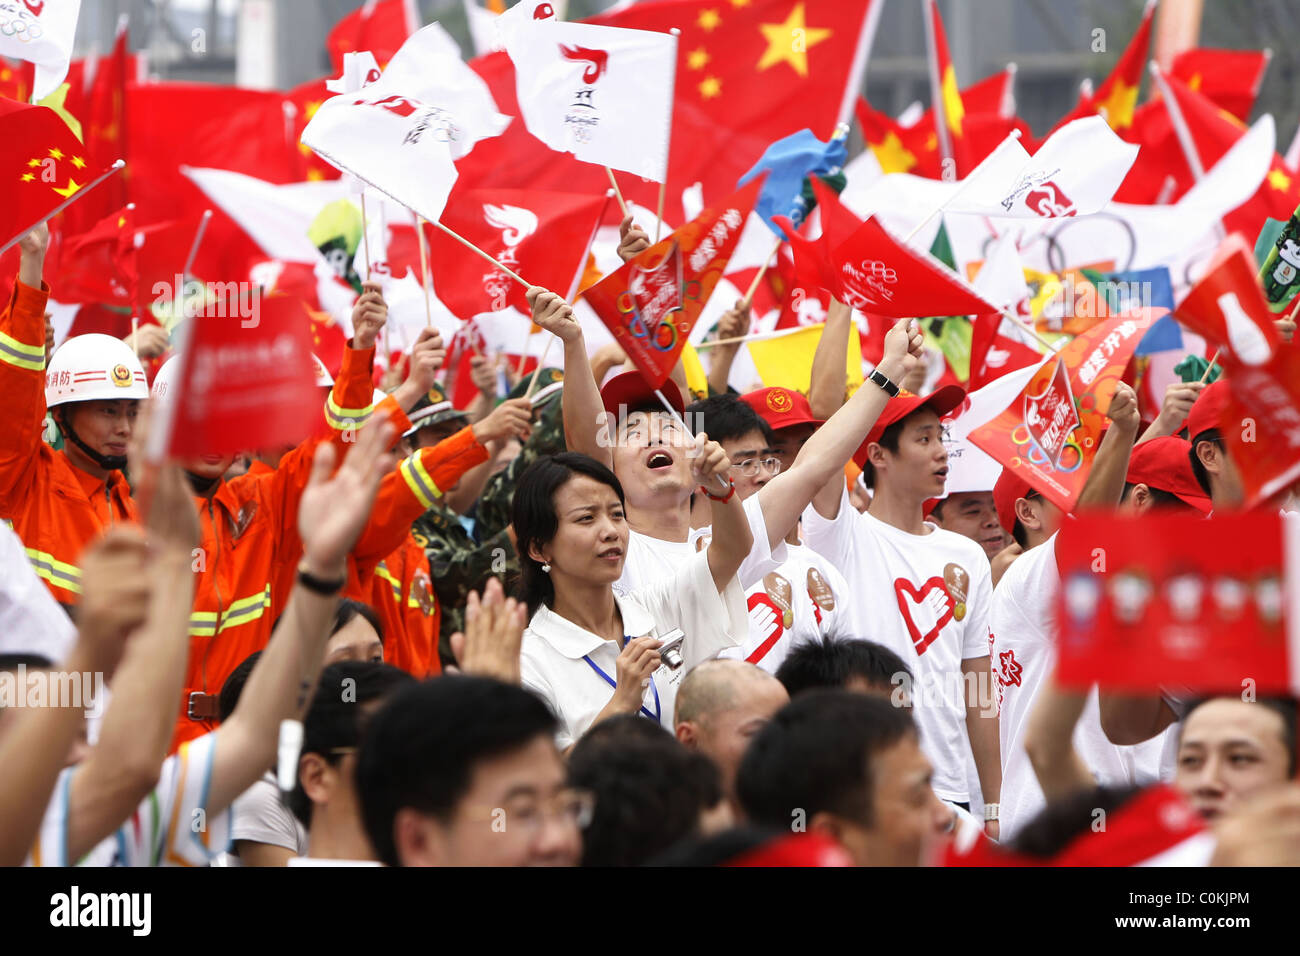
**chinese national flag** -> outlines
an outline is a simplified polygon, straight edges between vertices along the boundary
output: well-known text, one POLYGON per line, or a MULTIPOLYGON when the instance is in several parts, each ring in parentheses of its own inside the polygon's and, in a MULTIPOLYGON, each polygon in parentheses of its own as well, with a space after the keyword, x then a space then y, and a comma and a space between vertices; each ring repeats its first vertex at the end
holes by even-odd
POLYGON ((107 216, 85 233, 66 239, 61 261, 63 268, 54 286, 58 291, 59 300, 65 302, 96 303, 131 308, 135 303, 138 272, 135 250, 134 208, 129 206, 107 216))
POLYGON ((884 173, 908 173, 929 178, 939 178, 940 168, 937 148, 928 146, 926 140, 936 140, 931 121, 928 130, 919 130, 915 127, 904 127, 891 117, 875 109, 860 96, 855 108, 866 145, 870 148, 884 173))
POLYGON ((167 452, 177 459, 210 454, 231 454, 249 448, 295 445, 309 435, 314 421, 317 395, 309 334, 301 301, 287 296, 258 296, 256 322, 249 326, 244 318, 226 317, 225 310, 212 308, 196 317, 182 356, 179 391, 172 408, 167 452))
POLYGON ((726 202, 706 209, 697 217, 582 293, 649 384, 657 389, 669 375, 689 337, 690 332, 723 273, 739 239, 744 222, 755 205, 762 181, 759 177, 732 195, 726 202))
POLYGON ((1240 693, 1246 677, 1260 694, 1293 692, 1300 672, 1300 661, 1288 659, 1287 633, 1294 605, 1288 599, 1284 521, 1275 510, 1264 510, 1218 517, 1152 513, 1139 518, 1101 515, 1083 517, 1063 524, 1055 550, 1062 584, 1058 600, 1058 679, 1062 685, 1085 688, 1093 683, 1130 691, 1153 692, 1162 685, 1180 685, 1205 693, 1240 693), (1104 566, 1097 562, 1098 553, 1105 554, 1104 566))
POLYGON ((316 181, 339 178, 342 174, 339 170, 320 157, 309 147, 300 141, 302 132, 326 99, 333 95, 326 87, 327 78, 323 77, 297 86, 287 94, 286 101, 294 107, 294 139, 302 167, 297 179, 305 181, 316 181))
POLYGON ((1171 75, 1187 85, 1189 89, 1201 93, 1243 122, 1247 121, 1256 99, 1264 73, 1269 63, 1269 57, 1264 51, 1194 48, 1181 53, 1174 59, 1171 75))
POLYGON ((938 136, 945 158, 951 157, 955 163, 952 178, 964 177, 973 167, 968 151, 964 128, 965 108, 952 63, 942 22, 935 0, 926 0, 926 25, 929 54, 929 67, 931 72, 932 112, 935 118, 934 128, 938 136))
POLYGON ((0 161, 0 182, 4 183, 5 200, 0 206, 0 247, 18 237, 49 216, 55 209, 105 170, 89 161, 84 147, 59 116, 49 108, 22 104, 0 99, 0 141, 5 145, 0 161))
MULTIPOLYGON (((624 6, 585 21, 592 24, 664 32, 680 27, 665 214, 667 221, 682 221, 681 191, 699 181, 706 204, 724 201, 736 183, 772 143, 807 127, 823 140, 830 136, 858 92, 871 26, 879 14, 879 0, 747 0, 743 3, 708 0, 666 0, 624 6)), ((603 170, 555 155, 516 122, 499 139, 482 143, 459 165, 462 185, 602 191, 608 185, 603 170)), ((501 112, 518 116, 514 71, 505 53, 475 58, 471 65, 488 83, 501 112)), ((619 178, 625 197, 655 209, 658 186, 630 176, 619 178)))
POLYGON ((23 103, 28 102, 32 92, 34 77, 34 64, 27 61, 12 61, 0 56, 0 96, 23 103))
POLYGON ((1059 508, 1071 512, 1089 473, 1107 420, 1104 413, 1141 338, 1153 322, 1168 310, 1144 308, 1107 320, 1078 335, 1037 372, 1019 396, 1005 411, 970 433, 970 440, 1001 464, 1015 472, 1059 508))
MULTIPOLYGON (((575 280, 585 263, 588 250, 608 201, 604 193, 586 195, 536 190, 497 190, 456 190, 441 219, 442 223, 529 281, 568 297, 576 291, 575 280)), ((480 313, 498 311, 512 306, 527 315, 530 311, 519 284, 431 224, 425 224, 433 282, 438 297, 457 317, 467 320, 480 313)), ((397 258, 404 251, 389 244, 390 263, 398 275, 403 274, 403 264, 397 258)), ((417 276, 420 272, 417 248, 406 250, 403 258, 417 276)))
MULTIPOLYGON (((126 85, 137 66, 136 59, 129 54, 127 30, 118 31, 112 51, 108 57, 100 59, 94 71, 93 83, 85 91, 85 105, 82 112, 71 106, 71 94, 68 107, 82 120, 85 148, 90 159, 102 168, 121 158, 126 158, 126 85)), ((127 170, 111 178, 91 195, 69 208, 66 214, 69 231, 83 232, 96 222, 121 209, 128 201, 127 170)))
POLYGON ((1149 48, 1155 10, 1155 0, 1148 0, 1139 26, 1113 69, 1092 98, 1092 105, 1096 112, 1104 112, 1110 126, 1117 132, 1122 134, 1132 126, 1140 86, 1149 48))
POLYGON ((416 0, 367 0, 363 5, 337 22, 325 40, 335 74, 342 73, 344 53, 367 51, 373 53, 380 68, 384 68, 408 37, 419 29, 420 23, 416 0))

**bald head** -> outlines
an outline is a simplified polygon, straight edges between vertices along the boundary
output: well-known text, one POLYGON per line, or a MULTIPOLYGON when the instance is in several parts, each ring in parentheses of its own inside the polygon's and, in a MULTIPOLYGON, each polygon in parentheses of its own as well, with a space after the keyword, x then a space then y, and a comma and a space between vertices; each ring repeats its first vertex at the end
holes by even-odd
POLYGON ((688 748, 699 750, 715 762, 721 771, 726 792, 730 795, 736 769, 750 740, 790 698, 784 686, 771 675, 751 664, 741 661, 720 659, 702 663, 685 676, 677 694, 674 717, 675 732, 679 741, 688 748))

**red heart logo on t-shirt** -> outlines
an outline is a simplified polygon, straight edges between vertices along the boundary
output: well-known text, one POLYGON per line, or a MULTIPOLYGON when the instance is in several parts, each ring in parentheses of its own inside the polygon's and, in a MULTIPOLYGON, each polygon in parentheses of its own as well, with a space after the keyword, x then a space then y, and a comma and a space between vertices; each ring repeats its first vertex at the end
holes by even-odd
POLYGON ((925 652, 954 615, 954 603, 946 588, 943 578, 935 575, 923 583, 919 589, 905 578, 895 579, 894 587, 899 608, 913 641, 918 657, 925 652), (919 611, 934 619, 928 630, 923 633, 915 620, 915 613, 919 611), (942 613, 936 613, 936 608, 927 601, 939 602, 934 598, 926 598, 935 591, 942 595, 942 613))

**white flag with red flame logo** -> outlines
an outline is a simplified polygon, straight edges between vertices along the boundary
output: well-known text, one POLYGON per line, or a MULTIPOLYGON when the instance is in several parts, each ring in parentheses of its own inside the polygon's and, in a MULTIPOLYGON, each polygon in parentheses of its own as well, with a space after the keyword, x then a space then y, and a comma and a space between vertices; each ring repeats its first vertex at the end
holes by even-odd
POLYGON ((32 103, 38 102, 56 90, 66 77, 72 55, 81 0, 0 0, 0 55, 35 63, 32 103))
POLYGON ((663 182, 667 174, 677 50, 676 38, 672 34, 555 21, 549 4, 519 3, 496 20, 501 41, 515 67, 518 102, 528 131, 556 151, 571 152, 579 159, 663 182))
POLYGON ((1097 213, 1108 203, 1125 178, 1136 159, 1139 147, 1121 140, 1100 115, 1068 122, 1046 140, 1010 182, 1005 182, 995 191, 989 188, 965 189, 953 196, 945 211, 1014 218, 1056 218, 1097 213))
POLYGON ((499 112, 486 84, 462 62, 458 46, 436 22, 411 35, 376 81, 353 93, 339 94, 325 101, 302 133, 302 142, 329 162, 432 221, 439 219, 457 175, 453 161, 467 155, 478 140, 501 134, 510 120, 499 112))

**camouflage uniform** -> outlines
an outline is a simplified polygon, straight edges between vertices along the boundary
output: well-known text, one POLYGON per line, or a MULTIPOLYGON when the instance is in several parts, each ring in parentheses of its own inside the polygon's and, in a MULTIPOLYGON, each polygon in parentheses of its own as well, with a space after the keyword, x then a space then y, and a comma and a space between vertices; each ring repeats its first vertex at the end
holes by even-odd
MULTIPOLYGON (((561 403, 557 392, 543 398, 541 416, 524 448, 508 466, 488 481, 472 513, 476 520, 472 536, 455 512, 439 503, 415 521, 411 533, 427 554, 435 592, 442 609, 439 652, 444 663, 454 663, 449 641, 450 635, 462 629, 464 609, 470 590, 481 591, 490 576, 500 577, 507 593, 512 593, 519 580, 519 563, 507 531, 514 485, 522 471, 539 456, 564 451, 561 403)), ((539 377, 538 389, 562 379, 560 371, 545 368, 539 377)), ((516 389, 521 397, 528 384, 527 377, 516 389)))

